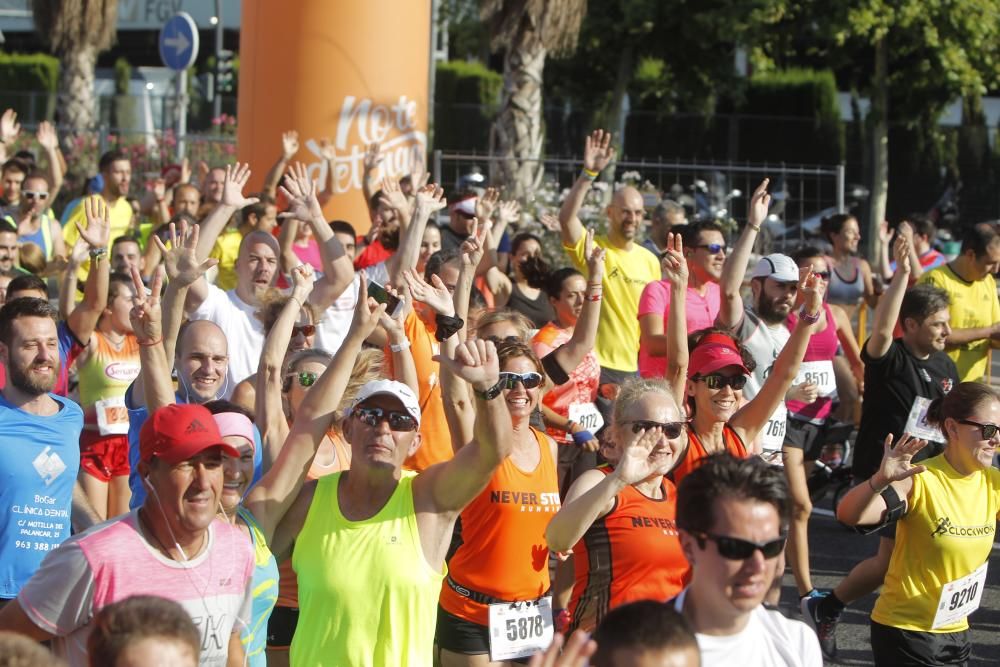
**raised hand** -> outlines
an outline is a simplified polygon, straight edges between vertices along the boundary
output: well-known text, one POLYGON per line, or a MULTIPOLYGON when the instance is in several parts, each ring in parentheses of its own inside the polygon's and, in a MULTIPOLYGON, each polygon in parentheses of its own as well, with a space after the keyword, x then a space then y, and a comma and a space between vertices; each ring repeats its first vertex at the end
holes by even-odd
POLYGON ((11 144, 17 139, 21 131, 21 127, 17 120, 17 115, 14 110, 7 108, 0 117, 0 141, 6 144, 11 144))
POLYGON ((529 662, 529 667, 586 667, 589 663, 589 657, 593 656, 597 649, 597 645, 585 631, 577 629, 566 642, 563 633, 556 633, 549 647, 543 652, 536 653, 529 662))
POLYGON ((90 247, 86 240, 82 236, 77 238, 70 253, 68 260, 68 266, 73 267, 78 267, 88 259, 90 247))
POLYGON ((628 439, 623 449, 621 457, 615 469, 615 473, 620 481, 629 485, 638 483, 657 475, 666 474, 676 462, 674 456, 652 458, 653 451, 664 438, 663 429, 658 426, 650 429, 642 429, 636 434, 631 428, 621 429, 627 434, 628 439))
POLYGON ((893 434, 888 434, 884 442, 884 451, 882 460, 879 470, 872 478, 873 486, 881 488, 891 483, 909 478, 926 470, 925 466, 912 464, 913 457, 928 444, 924 440, 916 438, 905 432, 899 442, 893 445, 893 434))
POLYGON ((409 203, 406 197, 400 188, 399 181, 394 178, 387 177, 382 180, 381 188, 380 203, 397 212, 405 214, 409 211, 409 203))
POLYGON ((297 131, 293 130, 281 133, 283 157, 285 161, 290 161, 299 150, 300 146, 297 131))
POLYGON ((492 223, 488 221, 482 225, 479 224, 478 219, 473 218, 470 225, 470 236, 460 245, 460 252, 463 265, 471 267, 477 267, 482 259, 487 245, 487 237, 492 227, 492 223))
POLYGON ((616 149, 611 146, 612 134, 600 129, 596 129, 585 140, 583 164, 586 170, 594 172, 602 172, 615 157, 616 149))
POLYGON ((182 221, 180 225, 180 235, 176 223, 170 223, 169 232, 170 248, 168 249, 161 239, 155 234, 151 236, 161 253, 164 268, 171 283, 176 283, 178 287, 187 287, 194 283, 212 267, 218 264, 218 259, 208 258, 199 263, 196 252, 199 235, 199 225, 193 225, 189 228, 186 222, 182 221))
POLYGON ((148 296, 139 271, 134 265, 131 270, 134 288, 133 306, 129 314, 129 318, 136 336, 141 345, 151 345, 162 341, 162 316, 160 302, 160 296, 163 280, 163 272, 158 268, 154 274, 148 296))
POLYGON ((226 171, 222 199, 222 205, 242 208, 256 203, 260 200, 255 197, 245 197, 242 192, 250 177, 251 173, 248 164, 235 163, 226 167, 226 171))
POLYGON ((912 268, 910 264, 910 247, 911 241, 902 234, 898 234, 894 245, 893 252, 896 263, 897 270, 908 274, 912 268))
POLYGON ((495 347, 492 341, 480 339, 472 339, 459 344, 455 352, 455 358, 451 358, 441 355, 436 355, 433 359, 449 369, 451 373, 469 383, 478 391, 484 391, 491 388, 499 382, 499 363, 495 347))
POLYGON ((322 211, 316 195, 317 187, 316 183, 309 177, 307 169, 303 163, 297 162, 290 168, 286 174, 283 185, 279 188, 289 201, 289 210, 278 215, 279 219, 293 218, 306 222, 317 215, 322 218, 322 211))
POLYGON ((557 216, 543 212, 538 219, 540 224, 547 230, 551 232, 560 232, 561 227, 557 216))
POLYGON ((53 151, 57 149, 58 145, 58 137, 55 128, 52 123, 43 120, 39 125, 36 134, 36 138, 39 144, 47 151, 53 151))
POLYGON ((189 159, 188 157, 184 157, 181 162, 180 177, 179 184, 186 184, 191 182, 192 172, 189 159))
POLYGON ((883 245, 889 243, 892 239, 893 233, 887 220, 884 220, 878 224, 878 238, 883 245))
POLYGON ((521 209, 520 203, 516 200, 506 200, 499 203, 498 210, 498 221, 502 224, 512 224, 519 221, 521 209))
POLYGON ((295 297, 303 305, 312 291, 316 280, 316 276, 314 268, 309 264, 303 263, 291 269, 290 273, 292 280, 292 289, 291 296, 295 297))
POLYGON ((401 273, 413 300, 424 303, 437 313, 446 316, 453 317, 455 312, 452 294, 437 275, 431 275, 432 284, 428 284, 419 273, 411 269, 406 269, 401 273))
POLYGON ((404 323, 407 315, 412 307, 412 296, 406 287, 398 290, 389 285, 385 285, 386 292, 400 300, 394 313, 389 313, 385 310, 380 314, 379 321, 380 325, 385 329, 391 342, 401 341, 406 338, 404 323))
POLYGON ((414 152, 414 158, 410 173, 411 188, 415 191, 425 186, 429 179, 430 175, 426 168, 425 157, 422 149, 418 148, 414 152))
POLYGON ((91 249, 102 248, 107 248, 110 234, 110 225, 107 204, 101 196, 93 196, 84 199, 84 210, 87 223, 87 228, 81 227, 79 222, 75 223, 80 237, 88 244, 91 249))
POLYGON ((605 250, 594 243, 594 239, 595 233, 593 228, 588 228, 586 234, 584 250, 588 268, 588 282, 596 284, 602 282, 604 268, 605 250))
POLYGON ((752 227, 757 227, 766 219, 771 201, 771 195, 766 191, 769 184, 769 178, 764 178, 753 193, 748 204, 748 224, 752 227))
POLYGON ((367 289, 367 275, 362 271, 358 296, 351 325, 350 331, 366 340, 376 328, 385 312, 386 305, 378 303, 375 299, 368 296, 367 289))
POLYGON ((384 158, 380 151, 380 145, 377 141, 367 146, 364 158, 364 171, 366 175, 375 171, 381 164, 384 158))
POLYGON ((811 314, 817 314, 821 312, 826 283, 822 280, 809 269, 805 269, 800 273, 799 291, 803 296, 803 307, 806 313, 811 314))
POLYGON ((153 180, 151 190, 158 203, 165 198, 166 192, 166 181, 162 178, 157 178, 153 180))
POLYGON ((479 220, 483 221, 491 219, 493 213, 499 201, 500 194, 498 189, 493 187, 487 187, 483 195, 477 198, 476 209, 476 216, 479 220))
POLYGON ((320 157, 329 162, 334 162, 336 159, 336 149, 334 143, 328 138, 323 137, 319 141, 319 151, 320 157))
POLYGON ((667 238, 666 249, 661 260, 661 267, 664 279, 670 282, 673 294, 684 294, 687 288, 688 280, 688 267, 683 254, 683 246, 681 234, 668 233, 667 238))
POLYGON ((444 189, 436 183, 430 183, 415 190, 415 195, 417 206, 432 213, 447 207, 447 201, 444 196, 444 189))

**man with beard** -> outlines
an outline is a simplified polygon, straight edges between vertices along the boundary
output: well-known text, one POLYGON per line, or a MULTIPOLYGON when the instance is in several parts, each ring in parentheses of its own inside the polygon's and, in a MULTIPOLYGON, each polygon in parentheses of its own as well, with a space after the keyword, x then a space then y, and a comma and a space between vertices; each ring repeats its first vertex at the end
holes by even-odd
POLYGON ((199 405, 170 405, 154 412, 142 430, 140 474, 151 492, 142 507, 70 538, 46 557, 40 569, 21 590, 16 600, 0 610, 0 629, 22 633, 39 641, 52 640, 56 653, 68 659, 71 667, 83 667, 91 663, 85 650, 95 615, 104 607, 135 595, 154 595, 179 603, 193 619, 201 639, 200 665, 243 665, 246 660, 239 633, 250 619, 254 557, 250 542, 240 530, 216 518, 223 486, 223 458, 240 454, 224 441, 209 410, 199 405))
MULTIPOLYGON (((720 309, 720 293, 719 282, 725 261, 726 243, 722 228, 712 220, 679 226, 688 268, 688 285, 685 297, 688 333, 713 326, 720 309)), ((640 325, 639 372, 644 377, 664 377, 667 363, 665 357, 667 345, 665 331, 670 311, 671 297, 670 285, 667 279, 649 283, 643 291, 639 303, 638 316, 640 325)))
MULTIPOLYGON (((598 406, 605 418, 605 423, 610 423, 611 406, 616 390, 626 379, 637 374, 640 328, 636 316, 642 291, 649 283, 661 278, 658 258, 635 241, 645 215, 642 195, 633 187, 623 187, 616 192, 606 210, 609 222, 607 235, 594 236, 594 243, 605 250, 605 269, 602 282, 604 294, 595 350, 601 366, 598 406)), ((585 141, 583 169, 558 213, 563 247, 577 269, 586 273, 585 230, 578 216, 586 196, 599 174, 614 159, 615 149, 610 146, 611 134, 597 129, 585 141)))
POLYGON ((83 423, 82 411, 76 403, 51 393, 60 372, 60 343, 56 323, 57 311, 44 299, 27 297, 10 300, 0 311, 0 358, 7 370, 7 381, 0 394, 0 432, 4 435, 0 458, 0 605, 14 597, 40 565, 44 556, 70 536, 70 514, 79 465, 79 438, 83 423))
POLYGON ((19 248, 17 227, 11 222, 0 218, 0 271, 21 273, 23 271, 16 266, 16 262, 19 248))

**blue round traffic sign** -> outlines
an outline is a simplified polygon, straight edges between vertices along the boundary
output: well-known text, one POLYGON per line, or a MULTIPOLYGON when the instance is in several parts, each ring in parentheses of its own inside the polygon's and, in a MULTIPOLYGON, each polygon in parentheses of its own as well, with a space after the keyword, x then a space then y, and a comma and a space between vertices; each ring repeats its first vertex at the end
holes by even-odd
POLYGON ((198 56, 199 35, 196 23, 187 12, 179 12, 170 18, 164 25, 160 32, 159 39, 159 52, 164 65, 170 69, 178 71, 185 70, 192 66, 198 56))

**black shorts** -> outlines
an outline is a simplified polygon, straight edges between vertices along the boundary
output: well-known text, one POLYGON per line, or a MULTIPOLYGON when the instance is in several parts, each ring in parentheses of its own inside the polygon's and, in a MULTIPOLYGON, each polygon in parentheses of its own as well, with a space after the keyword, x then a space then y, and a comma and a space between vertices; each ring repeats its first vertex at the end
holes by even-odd
MULTIPOLYGON (((435 642, 439 649, 447 650, 454 653, 469 655, 489 654, 489 630, 487 626, 483 626, 452 615, 439 605, 435 638, 435 642)), ((530 657, 510 661, 519 664, 526 664, 530 661, 530 657)))
POLYGON ((786 428, 784 447, 802 450, 805 461, 814 461, 818 459, 823 447, 823 435, 825 431, 825 425, 817 425, 813 423, 792 418, 788 418, 786 428))
POLYGON ((271 649, 288 649, 292 641, 297 625, 299 614, 299 608, 275 606, 268 621, 267 634, 267 647, 271 649))
POLYGON ((871 621, 870 635, 875 667, 898 667, 948 665, 968 666, 971 649, 968 630, 954 633, 936 633, 904 630, 871 621))

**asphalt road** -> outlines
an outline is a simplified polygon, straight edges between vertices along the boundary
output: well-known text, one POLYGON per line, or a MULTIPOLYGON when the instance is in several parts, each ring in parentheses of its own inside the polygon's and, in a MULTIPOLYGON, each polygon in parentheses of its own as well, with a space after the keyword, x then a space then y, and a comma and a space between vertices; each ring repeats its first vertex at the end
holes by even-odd
MULTIPOLYGON (((813 584, 820 589, 834 588, 854 565, 877 551, 878 536, 861 536, 849 531, 828 515, 814 514, 810 522, 809 536, 813 584)), ((970 618, 973 648, 970 666, 1000 665, 1000 545, 995 544, 985 592, 979 609, 970 618)), ((836 661, 827 661, 827 665, 872 665, 869 636, 869 615, 876 598, 872 594, 847 608, 843 614, 837 631, 839 653, 836 661)), ((801 619, 794 582, 790 573, 786 571, 782 593, 782 610, 791 617, 801 619)), ((822 509, 831 509, 828 499, 818 505, 822 509)))

